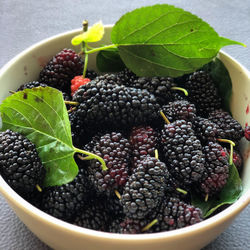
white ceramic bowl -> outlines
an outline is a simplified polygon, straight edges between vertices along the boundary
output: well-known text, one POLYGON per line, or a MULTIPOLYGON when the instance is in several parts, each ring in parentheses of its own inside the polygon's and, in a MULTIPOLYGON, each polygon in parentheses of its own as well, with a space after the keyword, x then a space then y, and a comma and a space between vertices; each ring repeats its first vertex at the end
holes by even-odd
MULTIPOLYGON (((55 218, 47 214, 36 208, 27 202, 9 187, 0 175, 0 191, 21 220, 26 224, 29 229, 48 245, 55 249, 118 250, 150 250, 155 249, 159 250, 184 249, 199 249, 209 243, 228 227, 233 220, 250 202, 250 143, 243 139, 242 145, 242 151, 245 161, 243 175, 243 182, 244 190, 240 199, 223 211, 216 215, 202 222, 189 227, 172 231, 152 234, 126 235, 108 233, 100 232, 75 226, 55 218)), ((9 95, 9 90, 14 90, 23 83, 37 79, 39 73, 43 65, 54 55, 62 49, 72 47, 70 43, 72 37, 81 31, 79 30, 74 30, 69 32, 57 35, 34 45, 18 55, 3 67, 0 72, 0 101, 9 95)), ((231 108, 233 116, 244 126, 247 121, 250 125, 250 118, 246 114, 246 108, 250 98, 250 73, 242 65, 225 53, 221 52, 218 57, 223 61, 230 73, 233 84, 233 94, 231 102, 231 108)), ((105 37, 100 43, 109 44, 111 26, 105 28, 105 37)), ((95 68, 95 57, 91 54, 89 68, 95 68)))

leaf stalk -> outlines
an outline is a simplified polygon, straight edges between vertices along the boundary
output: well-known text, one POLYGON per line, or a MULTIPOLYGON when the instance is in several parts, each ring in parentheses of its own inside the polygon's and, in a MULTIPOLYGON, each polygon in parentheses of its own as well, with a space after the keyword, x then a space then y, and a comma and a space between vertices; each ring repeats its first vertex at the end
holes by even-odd
POLYGON ((115 48, 118 46, 114 44, 109 45, 105 46, 92 49, 85 52, 85 53, 90 54, 103 50, 106 50, 111 48, 115 48))
MULTIPOLYGON (((87 155, 88 158, 87 159, 94 159, 98 160, 101 164, 102 165, 102 169, 103 171, 108 170, 108 169, 104 160, 102 159, 104 158, 102 158, 97 155, 87 151, 74 147, 73 146, 74 151, 82 154, 87 155)), ((86 160, 86 156, 85 158, 84 156, 84 160, 86 160)))

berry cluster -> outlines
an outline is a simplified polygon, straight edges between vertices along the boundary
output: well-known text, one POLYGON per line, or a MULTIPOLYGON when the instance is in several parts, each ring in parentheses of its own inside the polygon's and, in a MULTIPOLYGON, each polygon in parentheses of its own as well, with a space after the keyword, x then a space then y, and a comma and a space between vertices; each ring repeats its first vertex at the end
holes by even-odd
MULTIPOLYGON (((233 140, 236 146, 244 135, 242 127, 230 114, 222 110, 221 101, 216 86, 207 72, 199 71, 186 76, 181 83, 169 77, 138 77, 127 69, 116 74, 106 74, 97 76, 95 72, 88 70, 85 78, 80 76, 83 66, 82 60, 73 50, 64 49, 52 58, 39 75, 39 80, 24 84, 16 91, 21 91, 27 88, 51 86, 62 91, 65 100, 71 100, 79 105, 69 108, 69 116, 74 144, 101 157, 106 162, 107 170, 102 170, 99 160, 82 161, 83 155, 74 156, 80 171, 73 181, 61 186, 43 187, 45 172, 34 145, 20 134, 8 130, 0 134, 0 173, 13 189, 34 205, 51 215, 79 226, 96 230, 119 233, 149 233, 167 231, 192 225, 203 220, 202 211, 191 204, 190 190, 195 190, 206 199, 217 196, 227 182, 229 175, 229 153, 224 139, 233 140), (188 90, 188 97, 179 91, 179 86, 188 90)), ((241 170, 242 160, 240 152, 234 152, 233 159, 237 168, 241 170)), ((249 126, 245 131, 245 137, 249 139, 249 126)))

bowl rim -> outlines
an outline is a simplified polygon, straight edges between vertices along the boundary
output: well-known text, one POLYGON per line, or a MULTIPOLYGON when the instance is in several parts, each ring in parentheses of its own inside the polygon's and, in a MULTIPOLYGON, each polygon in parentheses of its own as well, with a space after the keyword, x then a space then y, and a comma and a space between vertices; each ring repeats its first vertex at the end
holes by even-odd
MULTIPOLYGON (((170 231, 147 234, 123 234, 104 232, 98 231, 77 226, 56 218, 48 214, 37 208, 28 202, 19 195, 6 183, 4 179, 0 176, 0 192, 7 200, 11 200, 15 206, 20 208, 31 216, 43 221, 45 221, 54 227, 69 232, 92 237, 106 239, 130 241, 150 240, 171 239, 177 238, 180 236, 187 236, 199 231, 205 231, 212 226, 211 225, 215 226, 235 216, 245 208, 250 202, 250 189, 245 192, 237 201, 219 213, 203 221, 191 226, 170 231)), ((6 70, 14 63, 28 53, 29 53, 48 42, 61 37, 75 34, 81 31, 81 29, 73 29, 75 30, 66 31, 42 40, 29 47, 21 52, 5 64, 0 70, 0 80, 6 70)), ((250 72, 238 61, 226 53, 220 50, 219 54, 230 60, 240 68, 243 74, 247 75, 250 80, 250 72)), ((105 26, 105 28, 112 28, 111 24, 105 26)))

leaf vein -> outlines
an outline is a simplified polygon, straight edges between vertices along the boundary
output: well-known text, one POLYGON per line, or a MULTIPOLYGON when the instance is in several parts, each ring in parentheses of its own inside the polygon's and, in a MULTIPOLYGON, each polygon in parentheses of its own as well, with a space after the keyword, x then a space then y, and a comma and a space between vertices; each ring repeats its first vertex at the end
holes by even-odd
POLYGON ((162 18, 169 14, 179 12, 181 11, 176 11, 176 10, 174 11, 169 11, 156 18, 151 21, 152 22, 147 23, 139 28, 131 32, 126 34, 126 35, 122 37, 119 43, 120 43, 125 39, 131 35, 135 34, 136 32, 140 31, 144 28, 158 21, 162 18))
MULTIPOLYGON (((25 105, 28 106, 37 111, 37 112, 44 120, 49 126, 51 129, 54 136, 55 136, 55 131, 48 120, 46 118, 38 109, 28 103, 16 98, 14 98, 12 99, 18 102, 20 102, 25 105)), ((29 122, 30 126, 32 126, 32 123, 29 122)), ((19 112, 21 114, 24 116, 23 113, 19 112)), ((29 121, 31 120, 29 119, 28 119, 29 121)), ((17 111, 16 108, 15 110, 17 111)))
MULTIPOLYGON (((62 126, 64 130, 64 131, 67 136, 69 140, 70 141, 71 141, 71 137, 68 135, 67 130, 65 124, 62 119, 56 111, 49 103, 44 100, 43 100, 50 108, 50 109, 54 111, 55 115, 56 114, 60 121, 60 124, 62 124, 62 126)), ((38 96, 34 93, 32 92, 30 92, 31 94, 39 98, 42 98, 38 96)))
MULTIPOLYGON (((189 20, 191 21, 182 22, 174 24, 165 28, 154 34, 145 41, 141 44, 143 44, 147 43, 149 41, 153 38, 157 36, 163 32, 167 31, 168 30, 177 26, 189 23, 197 22, 197 20, 189 20)), ((187 33, 190 34, 192 33, 187 33)))

